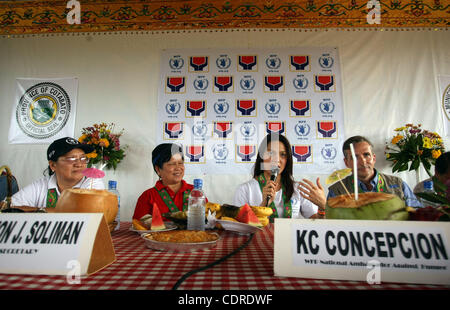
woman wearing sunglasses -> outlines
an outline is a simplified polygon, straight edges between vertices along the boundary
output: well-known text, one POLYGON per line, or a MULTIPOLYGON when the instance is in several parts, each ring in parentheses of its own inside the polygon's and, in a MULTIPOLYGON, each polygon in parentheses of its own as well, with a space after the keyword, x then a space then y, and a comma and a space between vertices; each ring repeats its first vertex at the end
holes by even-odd
MULTIPOLYGON (((19 207, 24 210, 28 210, 28 207, 37 208, 54 208, 58 198, 63 190, 70 188, 91 188, 91 179, 84 176, 82 172, 87 166, 88 159, 86 155, 94 150, 92 146, 86 144, 82 144, 73 138, 67 137, 53 141, 47 149, 48 171, 48 175, 45 175, 22 189, 12 196, 11 205, 15 207, 19 207)), ((101 179, 92 179, 92 189, 106 189, 101 179)))

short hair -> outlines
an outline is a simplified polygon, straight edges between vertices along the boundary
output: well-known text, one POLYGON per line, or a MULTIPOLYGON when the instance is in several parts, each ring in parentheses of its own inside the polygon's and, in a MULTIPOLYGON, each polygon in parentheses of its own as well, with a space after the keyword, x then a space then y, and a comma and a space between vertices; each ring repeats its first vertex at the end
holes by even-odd
POLYGON ((373 145, 368 139, 363 136, 353 136, 349 138, 344 142, 342 149, 344 157, 344 159, 346 155, 345 150, 350 151, 350 144, 354 144, 364 142, 368 143, 371 146, 372 150, 374 146, 373 145))
POLYGON ((156 146, 154 150, 152 152, 152 161, 153 167, 156 173, 156 167, 162 168, 164 163, 170 161, 171 157, 175 155, 179 153, 180 153, 184 161, 183 151, 182 147, 180 145, 172 143, 164 143, 157 146, 156 146))
POLYGON ((449 171, 450 167, 450 152, 445 152, 438 157, 435 162, 435 173, 437 172, 438 174, 443 175, 447 173, 449 171))

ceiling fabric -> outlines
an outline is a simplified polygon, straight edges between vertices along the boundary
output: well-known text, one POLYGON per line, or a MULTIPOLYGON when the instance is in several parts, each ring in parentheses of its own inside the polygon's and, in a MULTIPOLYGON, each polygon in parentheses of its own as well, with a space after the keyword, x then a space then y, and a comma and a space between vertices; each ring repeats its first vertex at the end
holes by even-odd
POLYGON ((93 0, 65 1, 0 1, 0 36, 87 32, 150 31, 180 31, 203 30, 227 31, 231 29, 271 29, 294 28, 306 31, 319 28, 350 30, 415 30, 426 29, 446 30, 450 24, 450 5, 448 1, 438 0, 322 0, 299 0, 281 1, 259 0, 240 0, 226 1, 210 0, 206 1, 188 0, 145 1, 133 0, 93 0), (74 2, 80 3, 80 24, 69 24, 67 16, 75 17, 75 6, 67 5, 74 2), (374 23, 376 15, 377 2, 379 6, 379 23, 374 23))

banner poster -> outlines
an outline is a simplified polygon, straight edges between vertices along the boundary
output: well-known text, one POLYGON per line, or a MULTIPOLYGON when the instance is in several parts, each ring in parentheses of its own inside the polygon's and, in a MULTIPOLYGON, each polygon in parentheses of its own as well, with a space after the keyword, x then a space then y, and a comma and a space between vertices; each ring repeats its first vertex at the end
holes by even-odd
POLYGON ((440 91, 439 93, 440 107, 442 111, 443 117, 444 126, 445 134, 446 136, 450 136, 450 75, 440 75, 439 78, 439 87, 440 91))
POLYGON ((216 49, 164 50, 161 56, 160 83, 157 122, 157 143, 176 143, 183 146, 187 174, 235 174, 252 173, 260 143, 269 132, 285 135, 291 143, 294 163, 294 175, 307 173, 328 174, 343 164, 342 145, 345 138, 339 56, 337 48, 329 47, 302 47, 279 49, 216 49))
POLYGON ((16 90, 14 106, 12 112, 8 140, 10 144, 50 143, 59 138, 68 136, 73 137, 74 131, 78 87, 78 78, 72 78, 43 79, 29 78, 16 78, 16 90))

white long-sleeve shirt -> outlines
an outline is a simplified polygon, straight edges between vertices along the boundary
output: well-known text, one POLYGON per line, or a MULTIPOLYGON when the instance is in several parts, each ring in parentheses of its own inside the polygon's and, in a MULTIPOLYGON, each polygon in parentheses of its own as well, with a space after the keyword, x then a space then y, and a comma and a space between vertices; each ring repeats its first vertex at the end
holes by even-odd
MULTIPOLYGON (((263 204, 263 196, 258 182, 256 179, 252 179, 247 182, 240 184, 235 191, 234 200, 234 206, 241 206, 246 203, 252 206, 259 206, 263 204)), ((318 207, 305 198, 303 198, 298 190, 298 183, 294 183, 294 192, 291 198, 292 212, 292 218, 309 218, 316 213, 317 213, 318 207)), ((282 188, 275 195, 274 203, 277 209, 278 215, 280 218, 284 215, 282 196, 282 188)))
MULTIPOLYGON (((47 198, 47 194, 49 189, 55 189, 59 198, 60 194, 56 180, 56 175, 54 174, 51 176, 44 176, 21 189, 11 197, 11 206, 20 206, 41 207, 46 207, 47 198)), ((106 189, 101 179, 94 179, 83 177, 80 182, 76 184, 73 188, 79 188, 86 189, 91 188, 91 179, 92 181, 92 189, 106 189)))

